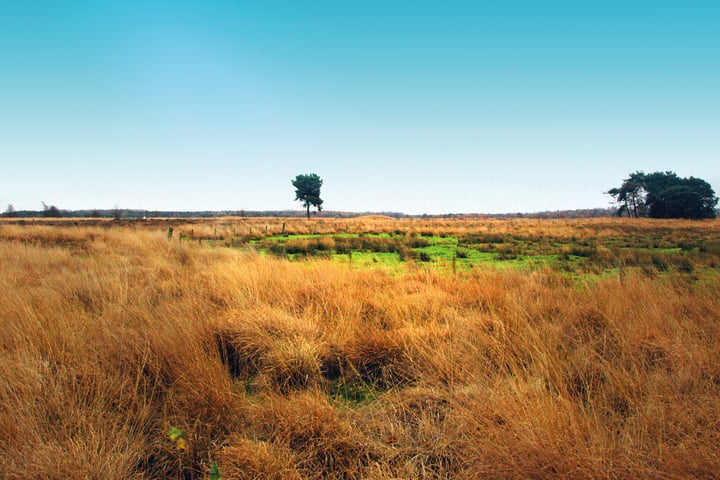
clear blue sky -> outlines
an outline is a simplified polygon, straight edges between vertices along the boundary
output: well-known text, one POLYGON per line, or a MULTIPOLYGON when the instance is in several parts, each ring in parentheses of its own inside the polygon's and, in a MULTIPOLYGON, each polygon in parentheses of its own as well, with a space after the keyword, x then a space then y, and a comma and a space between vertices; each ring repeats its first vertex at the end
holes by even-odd
POLYGON ((329 210, 423 213, 479 212, 490 213, 605 207, 610 199, 601 192, 618 185, 632 171, 674 170, 678 175, 703 177, 720 192, 720 1, 508 0, 194 0, 73 0, 0 0, 0 211, 11 202, 16 209, 41 209, 41 200, 65 209, 122 207, 154 210, 301 209, 289 181, 300 173, 316 172, 325 180, 322 195, 329 210))

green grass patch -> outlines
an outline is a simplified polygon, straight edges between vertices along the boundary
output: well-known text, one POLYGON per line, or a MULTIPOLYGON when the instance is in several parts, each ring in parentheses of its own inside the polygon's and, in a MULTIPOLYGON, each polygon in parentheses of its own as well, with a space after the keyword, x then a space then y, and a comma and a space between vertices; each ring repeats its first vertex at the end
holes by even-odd
MULTIPOLYGON (((716 247, 717 241, 707 236, 637 235, 625 231, 615 236, 566 237, 513 232, 453 235, 424 231, 418 234, 375 232, 341 232, 330 234, 297 234, 268 236, 230 245, 236 248, 254 249, 262 255, 269 254, 292 260, 319 258, 331 259, 338 264, 349 264, 352 253, 352 268, 384 268, 397 271, 412 263, 429 268, 446 269, 467 270, 477 266, 488 266, 501 269, 512 268, 524 269, 549 266, 562 272, 595 274, 620 268, 639 267, 664 272, 678 271, 691 274, 701 268, 720 269, 720 252, 716 247)), ((222 245, 221 241, 202 240, 209 245, 222 245)))
POLYGON ((372 384, 360 383, 350 383, 342 381, 330 386, 330 398, 335 401, 356 406, 368 405, 375 401, 380 394, 372 384))

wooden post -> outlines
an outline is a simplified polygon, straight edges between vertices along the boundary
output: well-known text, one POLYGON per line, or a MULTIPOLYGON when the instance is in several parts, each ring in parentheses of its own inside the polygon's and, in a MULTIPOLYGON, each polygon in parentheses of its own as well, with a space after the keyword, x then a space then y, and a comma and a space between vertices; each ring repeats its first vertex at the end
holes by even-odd
POLYGON ((285 235, 285 229, 286 225, 284 221, 282 224, 282 230, 281 235, 285 235))
POLYGON ((171 225, 168 229, 167 239, 170 240, 172 239, 173 235, 173 228, 171 225))

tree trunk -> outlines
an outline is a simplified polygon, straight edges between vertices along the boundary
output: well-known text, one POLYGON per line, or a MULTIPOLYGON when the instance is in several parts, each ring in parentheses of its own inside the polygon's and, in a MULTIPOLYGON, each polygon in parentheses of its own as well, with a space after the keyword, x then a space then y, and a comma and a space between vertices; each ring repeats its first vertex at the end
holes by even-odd
POLYGON ((306 204, 307 212, 307 218, 310 219, 310 204, 308 203, 306 204))

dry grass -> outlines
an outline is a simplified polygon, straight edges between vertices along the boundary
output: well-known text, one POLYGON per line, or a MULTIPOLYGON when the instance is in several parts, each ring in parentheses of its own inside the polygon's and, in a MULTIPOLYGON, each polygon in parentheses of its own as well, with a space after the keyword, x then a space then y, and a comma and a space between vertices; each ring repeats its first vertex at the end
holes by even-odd
MULTIPOLYGON (((324 478, 715 478, 720 468, 720 283, 717 273, 651 275, 640 269, 628 269, 622 277, 569 277, 555 271, 478 269, 458 274, 419 269, 397 276, 378 270, 352 271, 325 260, 297 263, 189 242, 168 242, 166 228, 110 225, 101 226, 1 224, 0 229, 0 466, 4 478, 137 478, 206 478, 213 463, 225 478, 319 479, 324 478), (167 437, 173 426, 187 431, 187 449, 181 449, 167 437)), ((564 235, 612 235, 620 225, 609 220, 574 224, 561 221, 501 221, 399 220, 367 218, 354 220, 287 220, 286 230, 327 232, 415 230, 449 234, 518 231, 564 235)), ((175 226, 194 235, 226 234, 243 221, 264 233, 261 221, 234 219, 210 225, 175 226)), ((716 235, 717 223, 637 222, 631 228, 668 228, 676 236, 689 228, 704 228, 716 235)), ((278 219, 267 232, 281 228, 278 219)))

